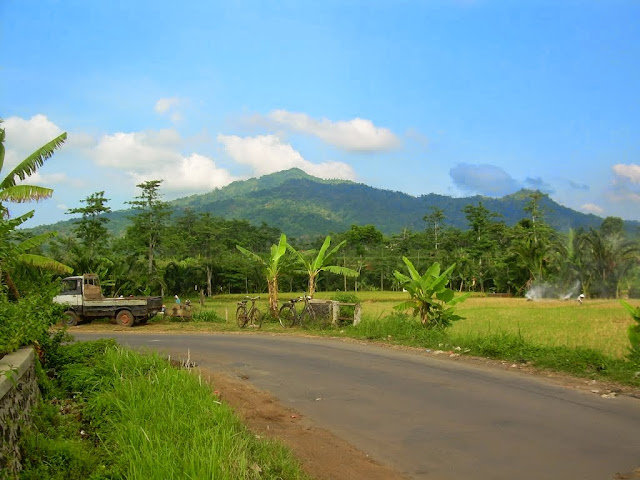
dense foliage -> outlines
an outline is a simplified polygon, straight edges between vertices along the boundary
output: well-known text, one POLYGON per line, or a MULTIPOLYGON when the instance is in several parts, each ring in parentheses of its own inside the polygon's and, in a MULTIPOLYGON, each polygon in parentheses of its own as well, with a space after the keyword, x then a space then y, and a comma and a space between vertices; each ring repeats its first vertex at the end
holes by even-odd
MULTIPOLYGON (((286 237, 291 249, 278 262, 278 287, 281 292, 305 291, 313 274, 313 288, 320 291, 397 290, 401 287, 393 272, 404 268, 402 257, 408 258, 418 271, 423 271, 435 262, 444 265, 455 264, 448 287, 457 291, 507 294, 527 297, 576 298, 581 292, 589 297, 612 298, 640 295, 639 265, 640 249, 638 232, 629 234, 622 219, 611 217, 604 219, 597 228, 571 230, 562 234, 547 223, 548 213, 544 195, 532 192, 522 205, 520 220, 510 227, 497 212, 490 210, 484 202, 466 205, 461 212, 466 217, 467 229, 452 227, 444 211, 436 209, 425 211, 423 228, 419 230, 404 229, 394 235, 385 235, 373 225, 353 225, 345 231, 331 233, 331 240, 341 247, 331 251, 330 268, 325 268, 326 259, 320 257, 328 248, 326 236, 286 237), (295 251, 303 253, 303 263, 295 251)), ((277 244, 282 232, 265 224, 256 226, 247 221, 229 220, 186 208, 182 213, 166 218, 150 256, 147 234, 132 225, 120 236, 105 235, 99 240, 105 252, 92 267, 113 294, 135 294, 158 293, 194 295, 203 289, 209 296, 217 293, 266 292, 269 288, 269 276, 265 275, 261 265, 237 250, 237 245, 263 259, 269 259, 271 246, 277 244)), ((56 259, 73 267, 77 273, 85 273, 82 238, 73 234, 61 236, 52 243, 50 252, 56 259)))

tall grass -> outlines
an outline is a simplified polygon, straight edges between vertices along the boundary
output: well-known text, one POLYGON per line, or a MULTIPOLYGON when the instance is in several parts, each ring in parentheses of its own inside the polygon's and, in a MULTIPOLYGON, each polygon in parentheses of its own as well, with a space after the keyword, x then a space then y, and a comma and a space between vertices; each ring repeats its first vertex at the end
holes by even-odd
MULTIPOLYGON (((171 366, 168 361, 156 355, 142 355, 106 342, 71 345, 60 368, 61 385, 77 399, 81 401, 85 435, 98 446, 105 457, 102 469, 109 467, 105 473, 95 472, 95 478, 160 479, 182 478, 251 479, 298 479, 307 478, 288 450, 273 441, 259 440, 236 418, 230 408, 218 400, 201 378, 171 366), (65 363, 82 356, 82 351, 87 356, 79 362, 65 363)), ((71 472, 59 477, 73 478, 71 472)), ((26 445, 34 445, 33 440, 28 440, 26 445)))

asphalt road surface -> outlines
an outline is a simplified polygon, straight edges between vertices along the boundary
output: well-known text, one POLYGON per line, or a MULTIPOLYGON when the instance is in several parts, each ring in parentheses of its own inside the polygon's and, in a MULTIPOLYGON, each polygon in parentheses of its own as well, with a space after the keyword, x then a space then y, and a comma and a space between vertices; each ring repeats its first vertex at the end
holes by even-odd
POLYGON ((108 336, 133 347, 145 346, 179 358, 189 356, 197 365, 248 378, 258 388, 271 392, 284 404, 292 407, 376 459, 415 479, 534 480, 552 479, 607 480, 617 472, 629 472, 640 466, 640 400, 628 397, 605 399, 591 393, 562 387, 521 373, 481 367, 409 352, 338 340, 247 334, 148 334, 147 333, 76 334, 80 340, 108 336))

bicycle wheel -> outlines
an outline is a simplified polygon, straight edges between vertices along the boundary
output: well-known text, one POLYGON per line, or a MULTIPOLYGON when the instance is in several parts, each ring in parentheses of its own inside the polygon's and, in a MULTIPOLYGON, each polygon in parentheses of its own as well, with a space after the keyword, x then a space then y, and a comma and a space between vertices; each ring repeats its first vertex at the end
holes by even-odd
POLYGON ((315 313, 309 306, 305 306, 303 310, 300 315, 300 325, 306 328, 310 328, 316 325, 316 317, 315 313))
POLYGON ((260 328, 262 323, 263 318, 262 314, 258 308, 253 308, 250 312, 249 317, 249 321, 252 326, 257 326, 255 327, 260 328))
POLYGON ((246 323, 247 323, 248 319, 246 312, 246 308, 243 306, 238 306, 236 313, 236 317, 237 325, 241 328, 245 327, 246 323))
POLYGON ((282 327, 286 328, 288 327, 292 327, 295 323, 296 318, 296 314, 294 305, 287 303, 282 306, 279 311, 279 321, 282 327))

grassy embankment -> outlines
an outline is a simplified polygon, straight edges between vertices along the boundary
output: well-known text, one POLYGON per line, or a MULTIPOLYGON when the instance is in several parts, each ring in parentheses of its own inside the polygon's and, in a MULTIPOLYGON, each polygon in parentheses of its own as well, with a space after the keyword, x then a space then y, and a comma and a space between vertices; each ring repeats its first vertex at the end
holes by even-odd
MULTIPOLYGON (((640 366, 625 360, 629 345, 626 330, 633 322, 627 311, 615 300, 587 300, 582 306, 576 301, 547 300, 530 301, 520 298, 504 298, 472 297, 458 306, 458 312, 466 318, 444 332, 429 332, 410 317, 396 315, 392 307, 407 298, 407 294, 400 292, 357 292, 362 304, 362 323, 356 327, 346 325, 339 328, 312 332, 320 335, 343 336, 443 350, 522 363, 590 378, 606 379, 640 387, 640 366)), ((238 331, 235 321, 236 302, 244 295, 221 295, 207 300, 203 309, 194 301, 194 322, 180 322, 158 318, 149 323, 149 329, 212 331, 238 331)), ((267 319, 261 331, 290 333, 277 323, 267 319)), ((267 312, 266 294, 257 303, 262 312, 267 312)), ((328 300, 333 293, 319 292, 315 298, 328 300)), ((290 299, 294 294, 281 294, 280 301, 290 299)))
POLYGON ((54 379, 40 378, 45 400, 34 415, 35 427, 23 434, 24 470, 19 478, 26 479, 56 478, 65 479, 156 479, 179 478, 253 479, 306 479, 297 462, 287 449, 272 441, 259 440, 240 423, 228 406, 220 402, 201 378, 186 371, 171 367, 166 360, 156 355, 142 355, 117 346, 111 341, 76 343, 53 352, 48 368, 55 373, 54 379))

